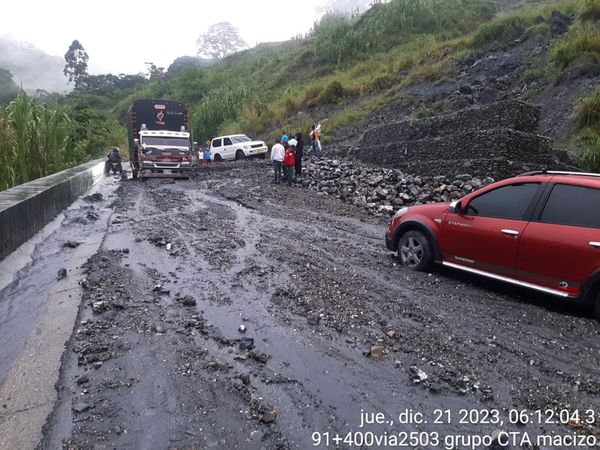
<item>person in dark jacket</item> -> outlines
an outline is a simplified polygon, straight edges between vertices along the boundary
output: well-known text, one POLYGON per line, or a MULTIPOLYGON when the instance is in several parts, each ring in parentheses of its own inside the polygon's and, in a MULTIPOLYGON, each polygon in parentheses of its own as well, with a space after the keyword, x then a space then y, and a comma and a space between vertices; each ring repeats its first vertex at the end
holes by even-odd
POLYGON ((302 161, 304 144, 302 136, 302 133, 297 133, 295 137, 297 142, 295 155, 296 159, 295 166, 295 173, 296 177, 302 177, 302 161))

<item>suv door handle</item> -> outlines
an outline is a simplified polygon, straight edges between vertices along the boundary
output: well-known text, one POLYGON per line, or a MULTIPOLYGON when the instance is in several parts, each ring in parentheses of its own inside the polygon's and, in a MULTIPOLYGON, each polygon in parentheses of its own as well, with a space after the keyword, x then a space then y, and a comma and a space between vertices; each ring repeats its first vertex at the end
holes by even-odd
POLYGON ((588 243, 590 244, 589 245, 596 248, 600 248, 600 242, 596 242, 592 241, 588 243))
POLYGON ((506 229, 502 229, 500 230, 503 234, 513 236, 518 236, 519 234, 519 232, 514 230, 506 229))

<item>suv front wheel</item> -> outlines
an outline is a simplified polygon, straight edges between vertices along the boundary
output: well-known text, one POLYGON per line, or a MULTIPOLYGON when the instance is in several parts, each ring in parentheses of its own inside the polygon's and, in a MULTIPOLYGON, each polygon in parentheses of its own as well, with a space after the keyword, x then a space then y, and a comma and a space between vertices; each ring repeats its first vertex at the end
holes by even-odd
POLYGON ((430 242, 422 232, 414 230, 409 230, 400 237, 398 244, 398 258, 401 264, 408 267, 413 270, 418 271, 425 271, 432 264, 433 256, 430 242))

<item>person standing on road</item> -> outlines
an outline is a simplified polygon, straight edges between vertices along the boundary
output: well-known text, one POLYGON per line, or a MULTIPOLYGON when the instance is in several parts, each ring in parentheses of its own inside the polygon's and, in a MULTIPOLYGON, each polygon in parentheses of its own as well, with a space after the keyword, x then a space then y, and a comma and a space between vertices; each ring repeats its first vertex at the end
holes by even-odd
POLYGON ((271 152, 271 158, 273 162, 274 172, 274 178, 273 183, 276 184, 281 183, 282 169, 285 152, 285 148, 278 142, 273 145, 271 152))
POLYGON ((316 156, 320 156, 321 152, 320 135, 320 125, 317 126, 313 123, 311 127, 311 134, 310 132, 311 140, 311 144, 312 154, 316 156))
POLYGON ((284 161, 285 171, 286 175, 285 175, 288 186, 291 186, 294 177, 295 159, 295 149, 296 141, 293 139, 289 141, 289 146, 285 152, 284 161))
POLYGON ((295 156, 296 160, 295 167, 295 173, 296 177, 302 177, 302 161, 304 144, 302 136, 302 133, 297 133, 295 137, 296 141, 297 141, 296 148, 295 156))
POLYGON ((210 163, 212 158, 210 148, 206 148, 203 153, 203 166, 207 168, 210 163))

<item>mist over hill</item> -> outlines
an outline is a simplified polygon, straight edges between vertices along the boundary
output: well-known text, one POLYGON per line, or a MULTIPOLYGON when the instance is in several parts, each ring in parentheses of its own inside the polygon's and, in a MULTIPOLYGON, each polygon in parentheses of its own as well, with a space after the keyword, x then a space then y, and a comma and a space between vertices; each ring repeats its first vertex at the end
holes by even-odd
POLYGON ((34 91, 38 89, 42 89, 51 92, 61 92, 70 91, 72 88, 68 85, 67 80, 63 73, 65 62, 62 57, 50 55, 30 44, 16 41, 9 37, 5 36, 0 36, 0 67, 10 71, 13 76, 13 81, 18 85, 29 91, 34 91))

